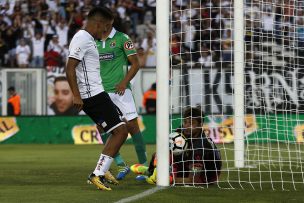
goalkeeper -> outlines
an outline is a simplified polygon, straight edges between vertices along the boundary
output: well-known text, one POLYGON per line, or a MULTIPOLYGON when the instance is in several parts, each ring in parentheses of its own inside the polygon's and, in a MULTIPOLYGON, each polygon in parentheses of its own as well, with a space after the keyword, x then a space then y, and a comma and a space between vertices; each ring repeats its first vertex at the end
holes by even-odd
MULTIPOLYGON (((137 117, 138 117, 135 104, 131 90, 130 83, 131 79, 135 76, 139 69, 139 63, 134 45, 128 35, 118 31, 113 28, 114 17, 110 9, 106 9, 113 17, 111 21, 105 21, 105 30, 100 30, 102 33, 102 39, 96 41, 97 47, 99 53, 100 67, 101 67, 100 72, 104 89, 109 95, 114 104, 122 111, 123 115, 128 122, 127 123, 128 132, 131 134, 137 155, 140 164, 147 164, 146 150, 142 135, 138 125, 137 117), (132 67, 128 70, 129 63, 132 67)), ((125 163, 119 152, 114 158, 115 163, 119 166, 119 172, 116 178, 119 180, 123 179, 130 171, 130 169, 125 163)), ((104 144, 110 135, 108 134, 103 134, 102 138, 104 144)))
MULTIPOLYGON (((184 134, 188 142, 188 148, 182 155, 175 155, 170 158, 171 166, 170 182, 178 184, 180 183, 189 185, 210 184, 216 182, 220 176, 221 168, 221 159, 220 152, 212 140, 206 136, 202 128, 203 124, 203 115, 199 108, 187 108, 183 115, 184 120, 181 128, 177 129, 176 131, 184 134)), ((154 153, 149 168, 138 164, 131 166, 132 171, 138 174, 144 174, 147 176, 138 176, 137 179, 140 180, 144 179, 151 184, 156 184, 156 169, 157 161, 154 153)))

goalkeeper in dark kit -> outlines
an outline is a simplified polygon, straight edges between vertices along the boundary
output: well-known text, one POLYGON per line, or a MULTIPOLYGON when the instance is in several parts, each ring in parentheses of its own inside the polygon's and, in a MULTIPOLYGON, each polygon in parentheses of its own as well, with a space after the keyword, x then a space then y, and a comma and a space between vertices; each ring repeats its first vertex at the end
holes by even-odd
MULTIPOLYGON (((220 152, 212 140, 207 136, 205 134, 202 128, 204 115, 199 108, 188 108, 184 111, 183 118, 183 125, 175 131, 182 134, 186 137, 188 144, 187 150, 186 148, 183 153, 179 154, 170 153, 170 183, 178 185, 194 185, 196 186, 214 183, 218 181, 221 171, 221 167, 222 165, 220 152)), ((131 166, 131 170, 135 173, 140 175, 136 178, 139 180, 144 180, 151 184, 156 184, 156 176, 157 172, 156 168, 157 164, 157 159, 154 153, 148 167, 138 164, 131 166)))

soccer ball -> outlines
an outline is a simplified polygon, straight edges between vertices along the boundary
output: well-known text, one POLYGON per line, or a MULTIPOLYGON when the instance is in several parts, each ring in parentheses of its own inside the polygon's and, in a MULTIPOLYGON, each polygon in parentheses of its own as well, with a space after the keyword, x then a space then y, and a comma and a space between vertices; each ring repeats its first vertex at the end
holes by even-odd
POLYGON ((170 134, 169 135, 169 148, 171 152, 175 155, 179 155, 181 154, 187 149, 188 145, 187 139, 185 137, 182 133, 174 132, 170 134))

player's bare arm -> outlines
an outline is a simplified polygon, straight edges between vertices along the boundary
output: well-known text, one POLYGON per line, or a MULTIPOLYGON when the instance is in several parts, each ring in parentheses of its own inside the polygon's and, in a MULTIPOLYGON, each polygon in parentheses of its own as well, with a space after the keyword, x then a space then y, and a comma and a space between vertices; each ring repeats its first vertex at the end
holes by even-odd
POLYGON ((139 62, 137 55, 138 54, 136 54, 128 56, 128 59, 131 65, 131 67, 130 69, 122 81, 117 85, 116 86, 116 93, 120 95, 123 95, 128 84, 131 81, 138 71, 140 67, 139 62))
POLYGON ((83 106, 83 102, 81 98, 77 83, 76 76, 76 70, 75 70, 78 64, 79 64, 79 60, 73 58, 69 58, 67 62, 66 69, 66 74, 69 85, 70 86, 74 96, 74 106, 79 110, 77 111, 81 111, 83 106))

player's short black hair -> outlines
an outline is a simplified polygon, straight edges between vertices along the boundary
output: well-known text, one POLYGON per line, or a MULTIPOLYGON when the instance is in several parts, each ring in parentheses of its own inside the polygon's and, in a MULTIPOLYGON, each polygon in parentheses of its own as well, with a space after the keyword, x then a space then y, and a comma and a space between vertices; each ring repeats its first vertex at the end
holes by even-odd
POLYGON ((204 114, 202 110, 198 107, 189 107, 185 109, 183 115, 184 120, 186 118, 191 118, 196 120, 201 124, 205 123, 204 122, 204 114))
POLYGON ((56 77, 54 80, 54 84, 57 82, 63 81, 67 81, 67 78, 64 76, 58 76, 60 77, 56 77))
POLYGON ((88 20, 92 19, 96 17, 101 17, 107 20, 113 20, 114 18, 114 16, 112 12, 109 8, 105 7, 96 7, 92 9, 91 9, 88 14, 87 19, 88 17, 88 20))

